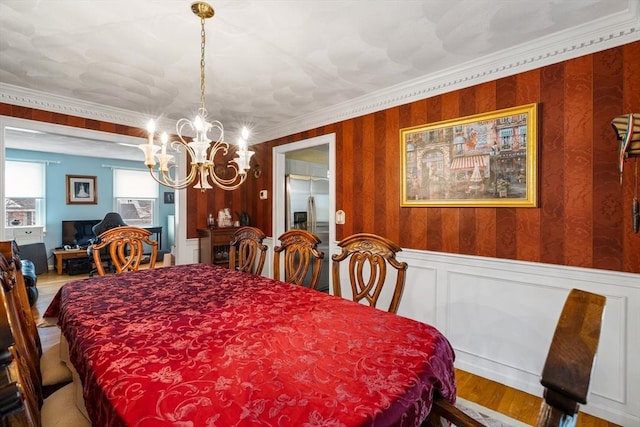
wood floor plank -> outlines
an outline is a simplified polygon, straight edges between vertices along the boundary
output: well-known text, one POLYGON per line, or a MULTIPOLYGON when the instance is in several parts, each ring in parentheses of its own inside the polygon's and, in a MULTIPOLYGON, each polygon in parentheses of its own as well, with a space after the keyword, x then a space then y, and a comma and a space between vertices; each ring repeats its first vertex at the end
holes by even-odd
MULTIPOLYGON (((456 376, 458 396, 508 416, 529 425, 534 425, 541 403, 541 398, 509 387, 491 380, 457 369, 456 376), (493 398, 493 395, 499 395, 499 398, 493 398)), ((618 425, 580 411, 576 425, 578 427, 622 427, 618 425)))

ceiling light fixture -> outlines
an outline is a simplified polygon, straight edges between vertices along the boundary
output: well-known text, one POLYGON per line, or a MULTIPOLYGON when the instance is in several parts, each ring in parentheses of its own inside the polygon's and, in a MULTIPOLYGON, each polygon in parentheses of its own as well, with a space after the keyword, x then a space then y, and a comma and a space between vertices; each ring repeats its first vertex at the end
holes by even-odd
POLYGON ((203 191, 213 188, 211 183, 224 190, 235 190, 246 180, 247 172, 250 168, 250 160, 255 152, 247 150, 247 139, 249 134, 247 128, 243 127, 236 152, 237 156, 229 161, 226 160, 230 147, 224 140, 224 131, 222 123, 218 121, 207 121, 207 111, 205 105, 205 20, 214 16, 214 10, 208 3, 196 2, 191 5, 192 12, 200 18, 201 25, 200 94, 200 106, 194 121, 182 117, 176 124, 177 140, 170 141, 167 132, 162 133, 159 144, 155 144, 155 122, 150 120, 147 127, 148 135, 148 143, 137 146, 145 153, 145 162, 152 177, 161 185, 176 189, 183 189, 191 185, 203 191), (174 156, 167 153, 167 145, 177 152, 184 150, 190 159, 190 169, 184 178, 179 177, 177 166, 174 161, 174 156), (185 139, 184 131, 195 133, 195 137, 185 139), (216 165, 215 160, 221 162, 216 165))

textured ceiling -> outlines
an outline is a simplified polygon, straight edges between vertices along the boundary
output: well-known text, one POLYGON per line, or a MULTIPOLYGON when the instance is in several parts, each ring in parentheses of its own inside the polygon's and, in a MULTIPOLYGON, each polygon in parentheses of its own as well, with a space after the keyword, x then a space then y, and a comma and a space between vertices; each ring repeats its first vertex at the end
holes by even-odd
MULTIPOLYGON (((235 134, 241 125, 249 124, 257 140, 280 135, 276 129, 286 123, 303 122, 305 117, 339 105, 345 105, 429 76, 446 76, 450 70, 477 63, 484 70, 491 70, 489 62, 501 59, 500 52, 521 53, 546 44, 551 56, 568 49, 557 42, 571 39, 569 50, 581 50, 572 40, 581 37, 589 43, 601 36, 584 36, 605 21, 637 20, 638 0, 316 0, 211 0, 217 15, 206 22, 206 97, 210 118, 222 121, 228 134, 235 134)), ((27 91, 30 98, 56 96, 56 104, 79 101, 89 106, 97 104, 112 111, 126 110, 139 116, 137 126, 144 126, 143 117, 164 118, 166 123, 194 113, 199 101, 200 23, 190 9, 190 0, 0 0, 0 93, 27 91)), ((530 62, 541 59, 538 53, 530 62)))

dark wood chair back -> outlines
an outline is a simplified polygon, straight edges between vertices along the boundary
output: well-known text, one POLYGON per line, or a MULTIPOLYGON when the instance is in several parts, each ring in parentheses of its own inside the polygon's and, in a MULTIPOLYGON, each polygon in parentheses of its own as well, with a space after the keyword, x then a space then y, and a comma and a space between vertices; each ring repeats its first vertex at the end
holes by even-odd
POLYGON ((14 345, 8 349, 10 360, 8 364, 2 366, 3 370, 7 373, 0 384, 0 425, 11 427, 41 427, 40 405, 38 402, 36 389, 37 385, 33 384, 28 374, 29 370, 24 358, 17 350, 14 345))
POLYGON ((101 257, 101 250, 106 247, 117 274, 118 273, 137 270, 142 263, 145 257, 145 244, 149 246, 151 250, 149 262, 149 268, 154 268, 156 261, 158 249, 158 242, 149 238, 153 234, 148 230, 142 228, 130 226, 122 226, 109 229, 98 236, 98 242, 91 246, 92 249, 93 259, 99 275, 104 277, 105 273, 101 257))
MULTIPOLYGON (((599 341, 606 297, 577 289, 572 289, 567 297, 555 330, 541 377, 541 384, 545 387, 543 401, 536 422, 535 427, 558 427, 577 415, 580 404, 586 404, 589 384, 599 341)), ((441 398, 435 398, 428 425, 439 425, 441 419, 449 420, 458 427, 475 427, 483 425, 441 398)))
POLYGON ((353 301, 357 302, 366 301, 371 307, 376 307, 381 293, 387 279, 387 266, 395 269, 397 273, 393 284, 394 289, 388 311, 392 313, 397 313, 404 286, 407 263, 400 262, 396 259, 396 255, 401 249, 397 244, 383 237, 367 233, 358 233, 344 239, 337 244, 342 248, 341 253, 332 256, 333 266, 333 279, 334 295, 341 296, 341 286, 340 267, 342 262, 348 261, 348 271, 353 301))
POLYGON ((234 234, 230 243, 229 262, 229 268, 253 274, 260 275, 262 271, 266 258, 267 246, 262 243, 266 236, 260 229, 253 227, 246 226, 238 229, 234 234))
POLYGON ((308 272, 312 272, 311 280, 309 285, 311 289, 316 289, 319 280, 324 253, 318 250, 317 247, 322 241, 314 234, 308 231, 295 229, 287 231, 279 237, 280 245, 274 248, 274 278, 280 281, 280 257, 282 253, 284 260, 284 281, 299 285, 303 285, 308 272))
POLYGON ((6 372, 6 376, 2 376, 0 388, 3 394, 1 401, 2 420, 7 419, 8 425, 40 426, 39 416, 43 398, 39 361, 41 353, 40 341, 36 329, 34 334, 35 321, 31 312, 20 268, 20 261, 14 249, 15 245, 10 242, 0 242, 0 323, 3 327, 2 352, 2 371, 6 372))
POLYGON ((592 370, 599 341, 606 297, 581 290, 572 289, 565 303, 553 337, 541 377, 541 384, 545 387, 543 403, 535 426, 556 426, 564 416, 572 416, 578 413, 579 404, 586 404, 592 370))

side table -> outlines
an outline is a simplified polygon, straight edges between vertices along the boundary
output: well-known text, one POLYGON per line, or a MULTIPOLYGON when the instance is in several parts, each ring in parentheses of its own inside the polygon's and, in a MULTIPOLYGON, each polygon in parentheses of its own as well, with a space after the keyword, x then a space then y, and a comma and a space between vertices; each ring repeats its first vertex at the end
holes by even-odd
POLYGON ((52 252, 54 256, 57 274, 61 276, 63 269, 63 261, 68 259, 81 258, 88 258, 87 251, 86 249, 72 249, 68 250, 60 249, 53 249, 52 252))

